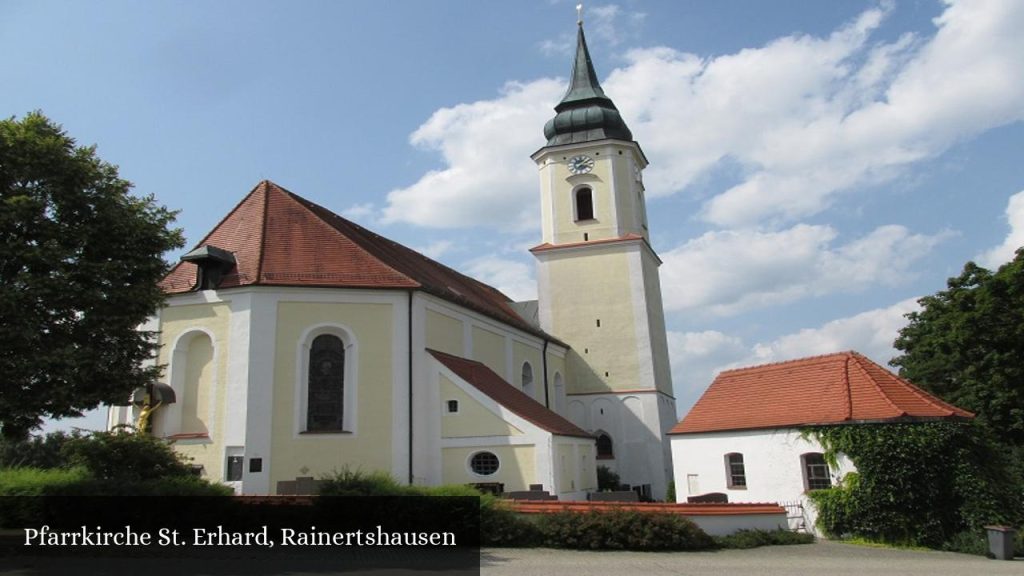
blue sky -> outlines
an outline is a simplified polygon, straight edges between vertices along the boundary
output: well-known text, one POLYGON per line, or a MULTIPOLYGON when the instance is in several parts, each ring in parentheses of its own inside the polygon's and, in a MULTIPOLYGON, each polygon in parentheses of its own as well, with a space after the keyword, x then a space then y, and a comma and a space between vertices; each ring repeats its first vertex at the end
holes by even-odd
MULTIPOLYGON (((598 74, 652 163, 645 176, 653 244, 664 261, 661 271, 678 407, 685 412, 720 369, 853 348, 885 364, 893 354, 891 343, 917 298, 943 288, 968 259, 998 267, 1024 239, 1024 3, 1017 1, 625 1, 586 5, 585 26, 598 74)), ((502 289, 515 299, 535 298, 534 264, 526 248, 539 243, 539 187, 530 154, 544 144, 542 128, 565 89, 575 31, 575 1, 208 2, 0 0, 0 114, 10 118, 38 108, 121 170, 121 175, 180 214, 178 222, 193 244, 260 180, 265 178, 502 289)))

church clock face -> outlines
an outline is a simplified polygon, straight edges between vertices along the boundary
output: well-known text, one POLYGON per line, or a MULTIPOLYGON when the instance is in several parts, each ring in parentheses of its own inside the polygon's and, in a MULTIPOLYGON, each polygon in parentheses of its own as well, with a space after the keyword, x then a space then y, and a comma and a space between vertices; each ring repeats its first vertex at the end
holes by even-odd
POLYGON ((568 160, 568 169, 574 174, 582 174, 589 173, 592 169, 594 165, 594 159, 584 155, 579 155, 568 160))

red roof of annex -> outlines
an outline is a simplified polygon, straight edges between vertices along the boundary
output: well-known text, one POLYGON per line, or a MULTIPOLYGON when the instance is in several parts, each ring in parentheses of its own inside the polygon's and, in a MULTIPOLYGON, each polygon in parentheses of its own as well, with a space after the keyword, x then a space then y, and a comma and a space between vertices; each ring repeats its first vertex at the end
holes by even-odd
POLYGON ((720 374, 685 417, 668 433, 679 434, 734 430, 793 427, 822 424, 837 424, 864 421, 889 421, 922 418, 973 418, 973 414, 943 401, 900 378, 857 352, 849 351, 838 353, 725 371, 720 374))

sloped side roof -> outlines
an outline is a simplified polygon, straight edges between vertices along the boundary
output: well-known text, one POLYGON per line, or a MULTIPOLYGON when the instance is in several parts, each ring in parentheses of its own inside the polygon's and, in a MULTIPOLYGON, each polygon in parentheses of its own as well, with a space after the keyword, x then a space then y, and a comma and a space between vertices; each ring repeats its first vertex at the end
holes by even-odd
MULTIPOLYGON (((238 264, 224 276, 219 288, 253 285, 341 287, 352 288, 417 288, 539 336, 555 340, 516 315, 509 298, 495 288, 477 281, 393 241, 378 235, 268 181, 262 181, 195 247, 210 245, 232 252, 238 264)), ((196 264, 181 261, 168 274, 160 284, 167 293, 183 293, 191 290, 196 280, 196 264)))
POLYGON ((594 438, 589 434, 558 414, 550 410, 502 378, 482 363, 437 351, 428 349, 429 353, 458 376, 507 409, 545 430, 557 435, 594 438))
POLYGON ((860 354, 851 351, 727 371, 720 374, 685 417, 669 433, 676 434, 732 430, 789 427, 819 424, 835 424, 862 421, 879 421, 922 418, 972 418, 973 414, 940 400, 897 376, 860 354))

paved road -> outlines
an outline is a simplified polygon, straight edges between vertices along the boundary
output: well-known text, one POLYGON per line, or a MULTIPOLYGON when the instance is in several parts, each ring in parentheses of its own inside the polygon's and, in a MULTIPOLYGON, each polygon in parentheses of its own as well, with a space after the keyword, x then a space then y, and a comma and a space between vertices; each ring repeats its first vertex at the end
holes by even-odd
POLYGON ((827 542, 820 542, 812 545, 776 546, 745 550, 679 553, 589 552, 550 550, 487 549, 483 551, 481 575, 486 576, 567 576, 572 575, 601 576, 718 576, 722 575, 791 576, 802 574, 820 574, 832 576, 894 575, 921 576, 1024 576, 1024 557, 1011 561, 997 561, 975 556, 942 552, 881 549, 827 542))

